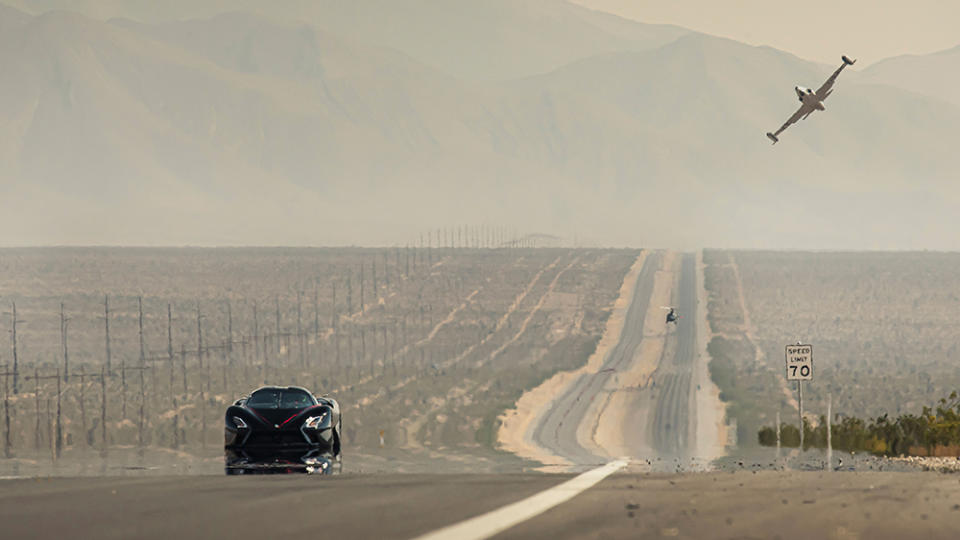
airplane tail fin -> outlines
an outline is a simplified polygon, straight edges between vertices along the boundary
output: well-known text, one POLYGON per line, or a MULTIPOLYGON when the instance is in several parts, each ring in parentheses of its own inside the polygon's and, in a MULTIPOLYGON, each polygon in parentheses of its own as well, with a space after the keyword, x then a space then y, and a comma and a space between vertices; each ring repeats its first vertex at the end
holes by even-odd
POLYGON ((772 143, 775 144, 778 142, 778 138, 772 133, 769 132, 765 135, 774 142, 772 143))
POLYGON ((845 65, 851 66, 855 64, 856 60, 852 60, 846 56, 844 55, 843 54, 842 59, 845 65))

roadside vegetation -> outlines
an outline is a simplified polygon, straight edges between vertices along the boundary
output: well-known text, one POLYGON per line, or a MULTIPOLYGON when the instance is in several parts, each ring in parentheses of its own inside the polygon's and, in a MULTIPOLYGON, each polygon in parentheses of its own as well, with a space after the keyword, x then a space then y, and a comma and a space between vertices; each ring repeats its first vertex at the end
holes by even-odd
POLYGON ((805 409, 825 413, 828 394, 832 396, 834 410, 852 416, 871 418, 887 414, 894 416, 918 411, 935 396, 946 396, 960 386, 960 373, 955 366, 960 344, 960 272, 960 253, 915 252, 815 253, 758 251, 754 252, 732 252, 742 276, 747 305, 756 329, 757 341, 772 364, 782 373, 784 345, 801 340, 814 345, 814 381, 804 385, 805 409))
MULTIPOLYGON (((954 392, 947 398, 941 399, 935 407, 924 406, 919 414, 903 414, 894 418, 884 415, 868 420, 848 416, 835 419, 830 428, 831 444, 834 449, 855 452, 868 452, 876 455, 891 456, 919 455, 924 456, 960 456, 960 397, 954 392)), ((804 449, 827 447, 826 417, 821 417, 815 426, 805 417, 804 422, 804 449)), ((781 445, 787 447, 798 447, 800 443, 799 431, 796 425, 780 424, 781 445)), ((758 433, 758 443, 764 446, 776 446, 776 426, 763 426, 758 433)))
POLYGON ((714 336, 708 344, 708 351, 710 358, 709 369, 712 379, 720 391, 720 399, 727 404, 727 423, 732 427, 736 426, 736 437, 739 445, 755 445, 757 430, 771 419, 785 397, 781 389, 775 373, 767 365, 757 362, 755 348, 747 336, 737 291, 736 273, 726 252, 715 250, 704 250, 704 282, 707 293, 709 329, 714 336))
MULTIPOLYGON (((955 360, 960 338, 956 321, 960 316, 960 273, 960 253, 848 253, 704 250, 705 282, 708 293, 708 318, 715 340, 710 344, 711 372, 728 406, 728 417, 737 422, 740 445, 757 445, 759 430, 774 423, 777 412, 783 420, 796 417, 796 385, 784 380, 784 345, 801 341, 814 345, 814 380, 804 384, 804 409, 815 425, 817 415, 826 413, 828 397, 842 420, 833 428, 869 435, 864 439, 853 438, 860 450, 894 454, 911 453, 909 447, 926 451, 930 437, 922 434, 922 415, 916 415, 933 396, 943 396, 960 387, 960 377, 955 360), (879 445, 868 442, 874 434, 879 445)), ((811 427, 804 443, 818 445, 817 427, 811 427)), ((937 406, 926 417, 937 417, 937 406)), ((846 440, 845 431, 833 441, 846 440)))
POLYGON ((759 369, 743 359, 752 359, 753 352, 745 340, 716 337, 708 344, 708 352, 710 356, 709 370, 713 381, 720 390, 720 399, 727 404, 727 417, 736 423, 738 442, 750 444, 758 428, 766 422, 770 408, 764 406, 770 402, 782 398, 782 394, 778 394, 778 384, 774 375, 767 370, 759 369))

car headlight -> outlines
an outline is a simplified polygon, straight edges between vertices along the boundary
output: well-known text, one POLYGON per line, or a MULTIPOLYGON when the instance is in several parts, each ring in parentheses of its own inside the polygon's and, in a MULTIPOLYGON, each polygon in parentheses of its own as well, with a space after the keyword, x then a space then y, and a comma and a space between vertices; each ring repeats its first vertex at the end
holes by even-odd
POLYGON ((245 421, 241 418, 237 416, 233 416, 232 419, 233 423, 236 427, 238 429, 248 429, 248 426, 245 421))
POLYGON ((328 412, 326 411, 317 416, 312 416, 307 419, 304 425, 306 428, 313 429, 321 429, 325 420, 326 420, 328 416, 328 412))

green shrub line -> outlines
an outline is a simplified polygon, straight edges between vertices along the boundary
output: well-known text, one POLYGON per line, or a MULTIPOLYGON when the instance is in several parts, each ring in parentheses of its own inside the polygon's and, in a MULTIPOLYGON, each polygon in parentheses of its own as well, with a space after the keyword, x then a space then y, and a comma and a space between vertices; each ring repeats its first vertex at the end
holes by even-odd
POLYGON ((774 374, 766 369, 752 369, 748 366, 738 364, 737 359, 752 358, 752 347, 743 339, 729 339, 717 336, 710 341, 707 348, 710 359, 708 369, 712 380, 720 390, 719 398, 727 405, 726 414, 729 419, 737 419, 737 440, 742 444, 754 440, 753 435, 765 422, 767 418, 765 404, 776 400, 777 382, 774 374))
MULTIPOLYGON (((952 392, 949 397, 940 399, 936 408, 924 406, 920 415, 904 414, 892 419, 886 414, 868 421, 854 417, 843 417, 831 425, 831 442, 834 449, 855 452, 868 452, 875 455, 892 456, 918 454, 917 449, 923 449, 926 455, 933 455, 936 448, 960 446, 960 399, 957 392, 952 392)), ((821 416, 819 424, 815 427, 804 417, 804 449, 827 447, 826 417, 821 416)), ((781 424, 781 445, 787 447, 799 447, 799 431, 796 425, 781 424)), ((757 433, 757 440, 761 446, 774 446, 776 442, 776 427, 764 426, 757 433)))

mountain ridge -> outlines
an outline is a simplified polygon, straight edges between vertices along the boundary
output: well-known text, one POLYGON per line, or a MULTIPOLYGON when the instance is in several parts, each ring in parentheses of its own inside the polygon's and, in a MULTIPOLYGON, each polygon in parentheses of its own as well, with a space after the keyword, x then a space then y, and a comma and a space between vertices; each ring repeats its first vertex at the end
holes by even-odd
POLYGON ((798 107, 793 85, 818 86, 835 67, 805 61, 785 52, 691 32, 652 47, 606 51, 517 78, 458 77, 402 51, 314 25, 243 12, 182 21, 151 23, 60 13, 32 16, 21 27, 22 12, 0 10, 0 24, 12 28, 0 38, 0 67, 13 76, 0 80, 0 114, 11 120, 0 128, 0 170, 5 198, 0 244, 401 244, 419 231, 449 223, 492 222, 617 245, 843 248, 960 247, 949 230, 958 222, 949 205, 958 202, 952 126, 960 122, 960 108, 888 85, 878 84, 861 72, 845 70, 825 110, 787 130, 775 148, 762 135, 778 126, 798 107))

